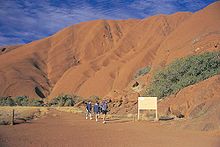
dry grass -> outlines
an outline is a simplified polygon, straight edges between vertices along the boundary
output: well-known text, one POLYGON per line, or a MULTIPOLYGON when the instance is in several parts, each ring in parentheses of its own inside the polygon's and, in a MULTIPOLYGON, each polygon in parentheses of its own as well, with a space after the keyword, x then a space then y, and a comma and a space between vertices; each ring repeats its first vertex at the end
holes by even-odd
POLYGON ((4 125, 11 124, 12 116, 12 111, 14 108, 14 120, 15 124, 19 123, 23 123, 35 118, 37 118, 41 116, 46 114, 48 110, 48 108, 46 107, 30 107, 18 106, 14 107, 6 106, 1 106, 0 109, 0 125, 4 125))
MULTIPOLYGON (((126 120, 137 120, 137 115, 132 114, 122 115, 111 114, 107 114, 106 117, 106 119, 112 120, 111 119, 126 120)), ((64 112, 74 113, 76 114, 80 114, 84 115, 86 112, 79 108, 75 107, 53 107, 53 109, 64 112)), ((101 118, 102 120, 103 116, 101 113, 99 116, 100 120, 101 118)), ((94 118, 94 114, 92 114, 93 116, 94 118)))
POLYGON ((77 113, 82 113, 84 112, 80 109, 76 107, 53 107, 53 109, 64 112, 77 113))

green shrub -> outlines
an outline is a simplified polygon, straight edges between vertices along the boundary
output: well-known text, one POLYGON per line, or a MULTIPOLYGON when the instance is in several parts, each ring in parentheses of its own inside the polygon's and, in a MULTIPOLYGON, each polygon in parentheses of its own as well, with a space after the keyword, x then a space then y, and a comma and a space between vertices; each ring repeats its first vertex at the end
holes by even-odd
POLYGON ((58 96, 52 99, 49 103, 50 106, 54 105, 55 106, 74 106, 76 102, 78 102, 80 98, 81 97, 76 96, 66 95, 62 95, 58 96))
POLYGON ((29 102, 29 106, 44 106, 44 101, 41 99, 30 99, 29 102))
POLYGON ((66 100, 64 106, 74 106, 75 103, 73 99, 71 98, 70 98, 66 100))
POLYGON ((137 77, 143 76, 150 72, 151 68, 150 66, 145 66, 147 67, 144 67, 140 69, 135 73, 134 78, 139 78, 137 77))
POLYGON ((16 104, 19 106, 28 106, 29 104, 29 98, 26 96, 19 96, 14 99, 16 104))
POLYGON ((145 95, 148 96, 157 96, 158 98, 162 98, 170 95, 176 93, 183 88, 196 83, 203 80, 220 73, 220 52, 208 52, 199 55, 195 55, 179 59, 173 62, 172 63, 156 73, 153 78, 152 82, 147 90, 145 95))
POLYGON ((100 100, 100 97, 98 96, 90 96, 90 100, 94 101, 95 102, 100 100))
POLYGON ((15 106, 15 102, 14 101, 11 97, 0 97, 0 106, 15 106))
POLYGON ((29 98, 26 96, 20 96, 16 97, 13 97, 15 98, 9 97, 4 97, 0 98, 0 106, 43 106, 44 104, 43 100, 41 99, 35 99, 29 98))

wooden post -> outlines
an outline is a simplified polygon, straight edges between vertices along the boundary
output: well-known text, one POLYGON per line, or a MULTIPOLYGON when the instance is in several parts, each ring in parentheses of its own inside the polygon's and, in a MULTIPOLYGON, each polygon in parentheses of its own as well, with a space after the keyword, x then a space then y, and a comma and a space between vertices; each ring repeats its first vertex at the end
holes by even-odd
POLYGON ((157 108, 155 113, 156 113, 155 121, 158 121, 158 119, 157 108))
POLYGON ((14 125, 14 109, 12 109, 12 110, 11 123, 11 125, 14 125))
POLYGON ((135 114, 133 114, 133 120, 135 123, 135 114))

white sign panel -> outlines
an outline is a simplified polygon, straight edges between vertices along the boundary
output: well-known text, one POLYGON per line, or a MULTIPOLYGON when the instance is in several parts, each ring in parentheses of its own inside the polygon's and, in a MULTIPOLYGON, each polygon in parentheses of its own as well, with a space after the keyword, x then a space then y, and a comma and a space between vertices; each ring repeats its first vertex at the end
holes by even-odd
POLYGON ((138 120, 139 118, 139 110, 156 110, 156 120, 157 118, 157 97, 138 97, 138 120))
POLYGON ((138 97, 138 109, 157 109, 157 97, 138 97))

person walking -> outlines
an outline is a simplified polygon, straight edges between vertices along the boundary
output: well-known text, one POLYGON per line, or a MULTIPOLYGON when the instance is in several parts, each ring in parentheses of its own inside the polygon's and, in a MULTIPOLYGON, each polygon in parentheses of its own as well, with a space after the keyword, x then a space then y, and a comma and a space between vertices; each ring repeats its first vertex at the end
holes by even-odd
POLYGON ((108 107, 107 102, 108 101, 104 100, 101 105, 102 112, 103 116, 103 122, 105 125, 106 121, 106 116, 108 111, 108 107))
POLYGON ((98 102, 96 102, 93 108, 95 116, 96 122, 98 122, 98 118, 100 110, 100 107, 98 102))
POLYGON ((89 116, 91 121, 92 119, 92 113, 91 115, 92 106, 91 101, 90 101, 86 103, 86 118, 87 120, 89 116))

